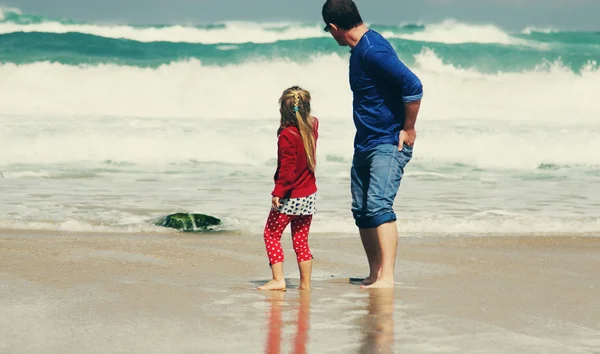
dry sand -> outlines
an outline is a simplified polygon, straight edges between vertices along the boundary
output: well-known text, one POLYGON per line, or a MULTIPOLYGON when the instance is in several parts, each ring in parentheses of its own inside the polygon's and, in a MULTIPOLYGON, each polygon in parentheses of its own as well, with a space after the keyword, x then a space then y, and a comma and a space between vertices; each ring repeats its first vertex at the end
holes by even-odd
POLYGON ((267 281, 270 274, 261 235, 193 234, 100 234, 1 231, 0 239, 0 353, 425 353, 600 353, 600 237, 538 237, 528 236, 401 239, 396 270, 397 286, 392 291, 361 290, 353 279, 366 275, 366 263, 358 237, 342 237, 334 235, 311 235, 311 249, 316 256, 312 292, 297 290, 298 275, 288 231, 284 240, 289 288, 285 293, 262 293, 254 288, 267 281))

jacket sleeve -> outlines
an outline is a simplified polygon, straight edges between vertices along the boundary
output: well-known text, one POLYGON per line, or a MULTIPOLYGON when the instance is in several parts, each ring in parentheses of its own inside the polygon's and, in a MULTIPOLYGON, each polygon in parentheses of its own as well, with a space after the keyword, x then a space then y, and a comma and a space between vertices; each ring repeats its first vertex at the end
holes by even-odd
POLYGON ((384 46, 375 45, 369 48, 363 55, 363 60, 366 68, 371 71, 376 75, 390 81, 401 89, 403 100, 406 103, 420 100, 423 95, 423 87, 421 82, 417 76, 399 59, 395 52, 384 46))
POLYGON ((275 187, 271 194, 277 197, 284 198, 289 191, 293 188, 293 184, 295 180, 296 176, 297 148, 295 139, 284 131, 279 137, 278 144, 278 166, 279 164, 278 172, 275 177, 275 187))

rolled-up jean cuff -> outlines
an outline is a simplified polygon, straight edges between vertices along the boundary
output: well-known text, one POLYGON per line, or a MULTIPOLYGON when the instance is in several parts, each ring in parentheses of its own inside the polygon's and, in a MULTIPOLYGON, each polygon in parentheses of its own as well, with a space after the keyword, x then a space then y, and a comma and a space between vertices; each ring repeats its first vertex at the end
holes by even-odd
POLYGON ((360 228, 376 228, 381 225, 389 222, 397 220, 395 213, 391 212, 386 213, 372 217, 357 218, 355 221, 356 226, 360 228))

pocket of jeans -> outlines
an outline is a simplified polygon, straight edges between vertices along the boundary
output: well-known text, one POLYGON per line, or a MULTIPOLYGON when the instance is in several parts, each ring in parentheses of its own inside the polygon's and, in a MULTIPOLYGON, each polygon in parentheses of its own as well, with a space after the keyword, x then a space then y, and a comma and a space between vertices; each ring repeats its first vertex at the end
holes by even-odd
POLYGON ((412 159, 413 153, 413 146, 409 146, 405 144, 404 144, 402 149, 400 152, 400 154, 402 158, 402 166, 406 166, 411 159, 412 159))

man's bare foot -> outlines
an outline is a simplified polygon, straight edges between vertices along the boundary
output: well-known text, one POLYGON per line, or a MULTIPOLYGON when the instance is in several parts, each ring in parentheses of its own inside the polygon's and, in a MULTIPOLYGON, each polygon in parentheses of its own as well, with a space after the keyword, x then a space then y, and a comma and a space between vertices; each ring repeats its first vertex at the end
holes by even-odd
POLYGON ((299 287, 299 290, 311 290, 311 289, 310 285, 305 285, 301 284, 299 287))
POLYGON ((286 285, 285 280, 277 280, 273 279, 267 283, 257 288, 258 290, 275 291, 285 291, 286 289, 286 285))
POLYGON ((377 280, 377 278, 375 277, 368 277, 362 281, 361 284, 367 286, 365 285, 370 285, 376 282, 377 280))
POLYGON ((394 282, 392 281, 379 280, 369 285, 362 285, 361 288, 363 289, 367 289, 386 288, 393 288, 394 286, 394 282))

